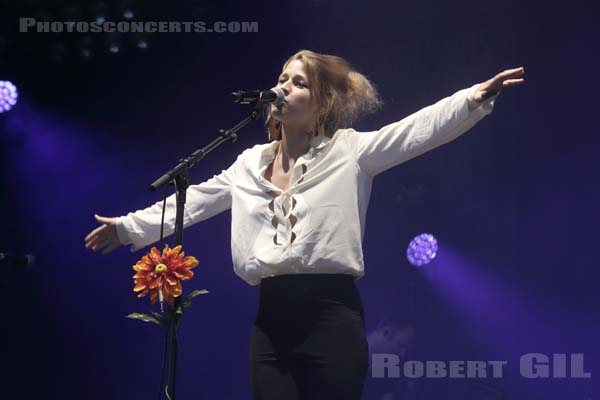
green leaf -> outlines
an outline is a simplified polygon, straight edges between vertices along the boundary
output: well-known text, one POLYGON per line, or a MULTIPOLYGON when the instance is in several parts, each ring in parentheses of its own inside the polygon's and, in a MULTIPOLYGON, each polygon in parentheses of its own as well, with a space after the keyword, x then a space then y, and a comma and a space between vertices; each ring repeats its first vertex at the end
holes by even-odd
POLYGON ((181 306, 183 310, 184 310, 190 307, 192 303, 191 299, 201 294, 205 294, 210 292, 202 288, 202 290, 195 290, 193 291, 181 301, 181 306))
POLYGON ((160 325, 162 323, 154 317, 150 315, 141 313, 133 313, 128 315, 127 314, 126 318, 137 319, 146 322, 152 322, 160 325))
POLYGON ((204 289, 200 290, 195 290, 193 291, 187 296, 186 297, 187 300, 190 300, 199 295, 202 294, 210 293, 210 292, 204 289))

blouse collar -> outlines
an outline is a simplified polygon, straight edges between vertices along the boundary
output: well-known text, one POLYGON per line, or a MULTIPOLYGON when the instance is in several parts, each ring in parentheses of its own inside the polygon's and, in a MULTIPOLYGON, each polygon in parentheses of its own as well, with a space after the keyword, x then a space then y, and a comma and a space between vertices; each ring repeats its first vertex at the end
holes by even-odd
MULTIPOLYGON (((316 152, 326 146, 332 139, 323 133, 320 134, 311 138, 310 148, 307 153, 301 156, 310 159, 312 159, 316 152)), ((273 159, 278 145, 279 140, 272 140, 264 150, 262 151, 259 163, 259 171, 261 171, 269 165, 273 159)))

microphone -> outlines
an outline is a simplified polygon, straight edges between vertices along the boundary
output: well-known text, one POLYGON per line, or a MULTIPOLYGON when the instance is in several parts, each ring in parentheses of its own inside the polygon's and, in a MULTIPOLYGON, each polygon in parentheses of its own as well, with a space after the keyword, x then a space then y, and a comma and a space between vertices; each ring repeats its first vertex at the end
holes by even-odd
POLYGON ((0 264, 4 263, 15 266, 26 266, 35 264, 35 256, 31 254, 28 254, 24 256, 18 256, 13 254, 5 253, 0 253, 0 264))
POLYGON ((259 103, 265 104, 272 103, 275 105, 279 105, 283 103, 285 96, 283 90, 277 87, 264 91, 255 90, 253 91, 245 91, 239 90, 232 93, 232 98, 234 102, 242 104, 259 103))

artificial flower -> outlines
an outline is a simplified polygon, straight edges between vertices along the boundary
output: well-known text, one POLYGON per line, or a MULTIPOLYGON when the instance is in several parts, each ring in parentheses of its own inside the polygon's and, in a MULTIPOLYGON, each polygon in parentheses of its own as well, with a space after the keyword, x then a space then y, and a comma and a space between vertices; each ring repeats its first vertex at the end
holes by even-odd
POLYGON ((166 245, 161 254, 155 246, 132 267, 136 272, 133 277, 135 286, 133 292, 140 292, 137 297, 145 297, 149 292, 151 304, 154 304, 161 296, 168 304, 172 306, 175 298, 181 296, 182 292, 182 288, 181 281, 189 279, 193 277, 192 269, 198 265, 197 259, 192 256, 186 256, 181 250, 181 244, 171 249, 166 245))

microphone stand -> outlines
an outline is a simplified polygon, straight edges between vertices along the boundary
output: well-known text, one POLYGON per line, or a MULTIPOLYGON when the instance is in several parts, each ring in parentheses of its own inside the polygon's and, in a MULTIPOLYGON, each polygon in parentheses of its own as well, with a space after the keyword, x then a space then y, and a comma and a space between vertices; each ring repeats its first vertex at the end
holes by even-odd
MULTIPOLYGON (((149 190, 154 191, 168 183, 173 182, 176 190, 176 214, 173 247, 183 244, 183 233, 184 211, 186 200, 186 192, 189 185, 188 171, 211 151, 229 139, 234 143, 237 139, 237 132, 251 121, 257 119, 264 102, 257 101, 251 104, 252 108, 248 116, 229 130, 219 130, 219 136, 205 147, 197 150, 187 157, 180 160, 178 164, 151 184, 149 190)), ((165 341, 169 343, 167 356, 169 361, 168 378, 165 394, 169 400, 175 400, 175 391, 178 343, 177 333, 183 310, 181 306, 181 296, 175 298, 173 307, 169 307, 168 314, 166 319, 167 329, 165 341)), ((163 376, 161 376, 160 390, 162 391, 163 376)))

